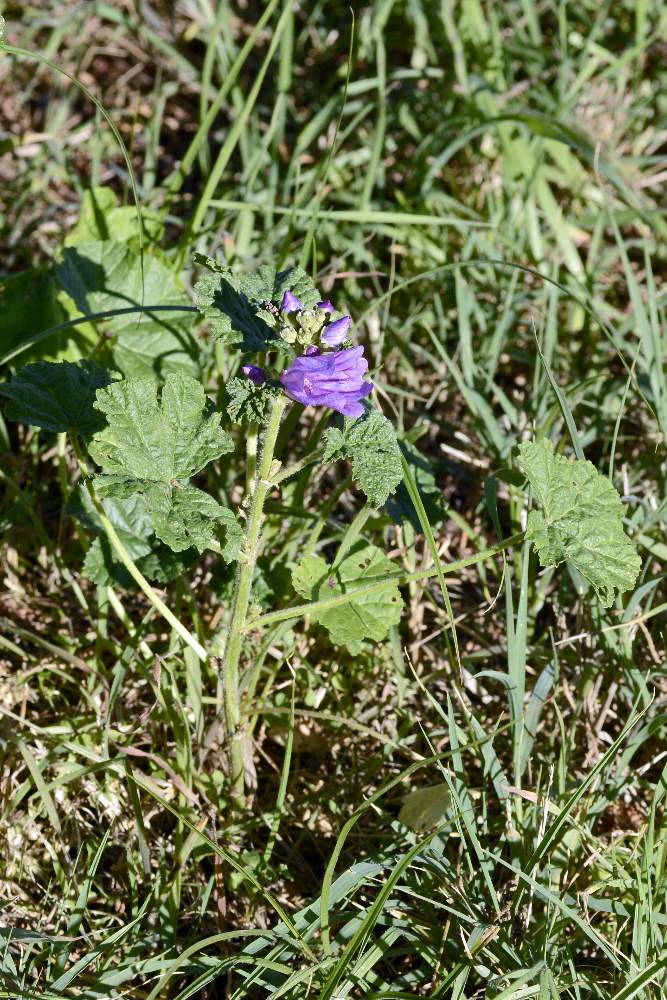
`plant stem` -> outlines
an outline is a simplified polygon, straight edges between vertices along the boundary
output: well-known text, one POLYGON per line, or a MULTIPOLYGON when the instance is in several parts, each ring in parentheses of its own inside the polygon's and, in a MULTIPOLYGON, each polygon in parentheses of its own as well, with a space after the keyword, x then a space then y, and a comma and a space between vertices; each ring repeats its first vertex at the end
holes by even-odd
POLYGON ((86 460, 76 435, 70 435, 87 490, 109 541, 120 560, 153 606, 174 629, 187 645, 191 647, 202 661, 207 661, 207 654, 205 649, 162 600, 138 568, 125 548, 112 523, 107 516, 102 504, 97 495, 89 475, 86 460))
POLYGON ((280 395, 273 402, 263 442, 252 494, 245 536, 244 553, 236 581, 231 622, 221 668, 223 677, 225 722, 228 744, 234 804, 241 810, 245 806, 243 733, 241 727, 241 716, 239 682, 239 662, 250 599, 253 574, 258 556, 264 504, 268 491, 272 486, 270 475, 275 447, 283 413, 288 401, 286 397, 280 395))
POLYGON ((253 489, 256 473, 258 436, 259 430, 256 423, 252 423, 248 428, 246 439, 246 491, 249 495, 253 489))
POLYGON ((361 587, 317 601, 271 612, 259 616, 248 623, 247 628, 254 629, 290 619, 299 618, 314 611, 319 612, 354 601, 356 597, 368 595, 396 585, 403 585, 410 582, 423 580, 439 576, 441 572, 445 574, 456 572, 463 568, 480 563, 488 559, 523 540, 524 533, 520 532, 507 539, 474 555, 443 566, 441 570, 434 568, 408 573, 389 574, 378 580, 361 587))

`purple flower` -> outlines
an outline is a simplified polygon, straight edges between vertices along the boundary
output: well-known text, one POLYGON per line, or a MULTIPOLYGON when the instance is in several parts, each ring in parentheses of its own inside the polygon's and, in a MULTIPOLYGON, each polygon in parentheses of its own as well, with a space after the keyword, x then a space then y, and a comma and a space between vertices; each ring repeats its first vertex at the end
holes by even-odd
POLYGON ((339 346, 347 339, 347 335, 352 323, 351 317, 347 315, 327 325, 322 334, 322 339, 330 346, 335 347, 339 346))
POLYGON ((262 368, 252 364, 248 364, 241 367, 241 371, 256 385, 262 385, 267 379, 267 374, 262 368))
POLYGON ((322 310, 327 313, 332 313, 335 311, 332 301, 327 299, 317 303, 318 308, 322 310))
POLYGON ((304 309, 304 305, 294 294, 287 290, 284 293, 280 307, 283 312, 289 313, 304 309))
POLYGON ((323 354, 300 356, 281 376, 281 383, 290 397, 306 405, 318 405, 327 406, 346 416, 353 417, 361 416, 365 410, 360 401, 372 391, 373 383, 364 381, 362 377, 368 369, 368 362, 363 356, 363 347, 359 346, 350 349, 323 354))

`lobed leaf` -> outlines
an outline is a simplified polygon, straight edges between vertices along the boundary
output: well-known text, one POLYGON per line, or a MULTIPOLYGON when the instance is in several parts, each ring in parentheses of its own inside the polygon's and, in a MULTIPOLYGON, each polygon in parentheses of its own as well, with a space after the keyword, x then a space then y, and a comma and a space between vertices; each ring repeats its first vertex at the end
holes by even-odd
POLYGON ((235 423, 263 423, 268 403, 281 390, 268 381, 256 386, 251 379, 243 377, 236 377, 229 380, 226 385, 227 402, 226 409, 231 420, 235 423))
MULTIPOLYGON (((117 205, 117 197, 112 188, 99 186, 85 190, 82 197, 77 223, 64 239, 64 246, 69 247, 96 241, 113 241, 124 244, 132 241, 136 241, 136 249, 139 250, 139 229, 136 205, 117 205)), ((141 213, 144 232, 147 237, 154 241, 158 239, 163 227, 159 214, 144 207, 141 213)))
MULTIPOLYGON (((304 598, 315 601, 353 590, 396 571, 396 565, 376 546, 359 542, 341 562, 333 568, 318 556, 306 556, 292 572, 292 582, 297 592, 304 598)), ((349 603, 312 613, 313 620, 325 626, 333 644, 346 646, 351 653, 355 654, 361 651, 364 640, 380 641, 385 639, 391 626, 400 622, 403 602, 397 585, 377 592, 359 596, 349 603)))
POLYGON ((213 522, 221 519, 223 508, 213 497, 198 488, 188 485, 151 484, 146 489, 144 494, 156 535, 174 551, 178 552, 194 546, 201 553, 210 545, 213 522))
POLYGON ((0 394, 9 399, 7 415, 11 419, 54 432, 75 431, 84 436, 88 436, 103 425, 104 419, 94 408, 96 390, 111 384, 110 373, 87 359, 76 363, 39 361, 21 368, 10 382, 0 385, 0 394))
POLYGON ((190 332, 192 317, 180 312, 142 313, 142 306, 190 306, 189 302, 175 274, 158 256, 144 253, 143 262, 138 252, 125 242, 110 240, 92 240, 64 249, 62 263, 55 269, 59 283, 69 298, 70 312, 86 315, 109 310, 135 307, 136 311, 104 321, 105 327, 113 334, 112 351, 115 364, 126 377, 152 377, 178 371, 194 374, 198 371, 196 343, 190 332))
POLYGON ((542 510, 530 512, 527 522, 526 537, 533 542, 542 566, 557 565, 567 559, 594 588, 604 607, 611 607, 616 595, 631 589, 635 584, 642 561, 623 529, 624 506, 614 486, 588 461, 569 459, 556 453, 550 440, 524 442, 519 449, 519 463, 542 510))
POLYGON ((196 306, 209 322, 213 337, 223 343, 234 344, 249 352, 264 350, 276 342, 277 337, 274 331, 275 317, 268 304, 279 305, 285 291, 290 290, 301 300, 306 308, 313 308, 321 297, 306 272, 297 266, 278 273, 272 265, 265 265, 250 274, 239 275, 229 270, 207 264, 213 272, 202 277, 195 286, 196 306))
MULTIPOLYGON (((126 498, 106 498, 102 500, 104 510, 119 536, 125 548, 145 577, 160 583, 167 583, 183 573, 194 561, 197 554, 193 548, 176 554, 156 538, 143 495, 135 494, 126 498)), ((130 575, 117 557, 105 534, 103 526, 86 490, 80 487, 73 492, 66 506, 66 512, 77 519, 94 537, 83 564, 84 575, 98 585, 118 584, 126 588, 132 588, 136 586, 130 575)))
POLYGON ((108 426, 96 435, 90 446, 91 455, 108 473, 161 483, 190 478, 212 460, 233 449, 232 439, 220 426, 220 414, 212 412, 207 402, 203 386, 195 379, 183 374, 170 374, 160 392, 157 382, 149 379, 126 379, 98 392, 95 406, 107 416, 108 426))
POLYGON ((393 426, 379 411, 372 410, 361 418, 353 419, 345 418, 344 429, 332 428, 326 431, 324 438, 325 449, 323 459, 326 463, 346 458, 352 462, 352 475, 366 494, 370 503, 377 507, 382 506, 403 480, 400 449, 393 426))
POLYGON ((89 453, 104 471, 95 478, 99 496, 123 500, 138 494, 142 496, 156 536, 173 550, 179 552, 193 547, 202 552, 210 543, 215 522, 225 523, 229 533, 229 517, 215 499, 189 483, 189 479, 210 462, 233 449, 232 439, 220 426, 220 414, 211 412, 202 385, 184 374, 170 374, 160 393, 157 383, 146 379, 126 379, 98 392, 96 405, 107 417, 108 425, 90 442, 89 453))

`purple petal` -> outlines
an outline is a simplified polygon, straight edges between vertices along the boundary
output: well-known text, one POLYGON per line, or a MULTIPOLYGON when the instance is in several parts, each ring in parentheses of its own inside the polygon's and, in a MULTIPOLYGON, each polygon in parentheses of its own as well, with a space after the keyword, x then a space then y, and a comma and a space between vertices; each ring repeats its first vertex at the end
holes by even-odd
POLYGON ((267 379, 267 374, 262 368, 251 364, 241 366, 241 371, 256 385, 262 385, 267 379))
POLYGON ((329 324, 324 330, 322 334, 322 339, 331 346, 335 347, 340 345, 347 339, 347 335, 352 323, 351 316, 345 316, 329 324))
POLYGON ((287 290, 284 293, 280 307, 282 311, 288 313, 304 309, 304 305, 294 294, 287 290))
MULTIPOLYGON (((363 415, 365 409, 359 400, 342 401, 341 406, 333 406, 331 407, 341 413, 342 415, 355 418, 363 415)), ((368 390, 364 394, 364 396, 369 395, 374 386, 370 383, 365 383, 364 385, 368 386, 368 390)))
POLYGON ((317 303, 318 308, 328 313, 332 313, 335 311, 333 304, 330 300, 326 299, 317 303))
POLYGON ((291 366, 281 376, 281 382, 288 395, 305 405, 327 406, 347 416, 358 417, 365 411, 360 401, 372 392, 373 384, 362 379, 368 368, 368 362, 363 356, 363 348, 359 346, 354 348, 325 354, 305 354, 295 359, 291 366))
POLYGON ((307 356, 317 356, 321 354, 320 349, 313 345, 309 345, 311 346, 306 347, 305 354, 307 356))

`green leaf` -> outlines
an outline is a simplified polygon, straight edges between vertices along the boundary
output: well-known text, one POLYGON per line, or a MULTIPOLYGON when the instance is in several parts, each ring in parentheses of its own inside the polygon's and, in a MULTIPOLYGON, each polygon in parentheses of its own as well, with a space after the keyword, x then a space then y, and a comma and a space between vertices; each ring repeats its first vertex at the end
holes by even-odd
POLYGON ((117 584, 126 589, 131 588, 132 580, 130 575, 122 564, 114 562, 111 546, 104 539, 96 538, 88 549, 83 564, 82 570, 84 577, 99 586, 106 586, 117 584))
POLYGON ((441 784, 413 790, 404 797, 402 806, 398 818, 400 822, 416 832, 423 833, 438 826, 451 809, 451 796, 446 784, 441 784))
MULTIPOLYGON (((187 549, 181 552, 173 552, 170 548, 156 540, 150 553, 137 561, 137 566, 142 574, 149 579, 159 583, 168 583, 176 579, 193 566, 197 559, 199 553, 193 548, 187 549)), ((131 584, 136 586, 132 580, 131 584)))
MULTIPOLYGON (((177 554, 173 552, 156 538, 144 498, 140 493, 126 498, 106 498, 102 500, 104 510, 119 536, 125 548, 145 577, 160 583, 167 583, 180 575, 193 564, 197 556, 196 550, 191 548, 177 554)), ((134 589, 136 585, 127 570, 118 559, 107 538, 98 514, 87 492, 83 487, 78 487, 67 502, 66 512, 77 519, 95 538, 87 553, 83 568, 84 575, 98 585, 118 584, 127 589, 134 589)))
MULTIPOLYGON (((83 574, 95 584, 104 586, 116 584, 128 590, 136 589, 136 584, 123 564, 116 560, 112 547, 105 537, 99 537, 94 540, 87 553, 83 565, 83 574)), ((168 583, 180 576, 192 566, 198 555, 195 549, 189 549, 181 553, 174 553, 166 546, 155 540, 153 549, 146 555, 135 559, 135 563, 142 574, 150 580, 163 584, 168 583)))
MULTIPOLYGON (((306 599, 317 601, 356 589, 395 572, 397 567, 378 547, 359 542, 334 569, 319 556, 309 556, 302 560, 292 572, 292 582, 297 592, 306 599)), ((400 621, 404 604, 397 585, 378 592, 359 596, 349 603, 312 613, 313 620, 325 626, 333 644, 346 646, 352 654, 361 652, 364 640, 381 641, 386 638, 390 627, 400 621)))
MULTIPOLYGON (((115 241, 119 243, 127 243, 135 239, 138 248, 139 229, 136 206, 118 206, 115 192, 111 188, 95 187, 84 192, 78 221, 65 239, 64 246, 70 247, 93 241, 115 241)), ((145 234, 153 241, 159 237, 161 226, 158 214, 142 209, 142 220, 145 234)))
POLYGON ((126 377, 162 376, 169 372, 180 371, 190 374, 197 374, 197 345, 190 332, 192 317, 186 313, 175 312, 141 313, 142 306, 189 306, 189 302, 172 270, 158 256, 143 254, 143 274, 140 255, 125 243, 97 240, 64 249, 62 262, 56 271, 60 285, 72 301, 61 299, 73 315, 84 315, 116 309, 135 307, 137 311, 102 321, 101 325, 113 335, 112 351, 115 364, 126 377))
MULTIPOLYGON (((31 337, 64 321, 67 317, 57 298, 59 289, 50 268, 35 268, 11 275, 0 276, 0 314, 2 318, 2 350, 8 352, 31 337)), ((39 360, 43 358, 56 359, 58 348, 63 348, 63 337, 53 337, 38 345, 22 356, 23 361, 39 360)))
POLYGON ((526 537, 534 543, 542 566, 557 565, 567 559, 594 588, 604 607, 611 607, 617 590, 620 594, 634 587, 642 562, 623 529, 624 506, 614 486, 588 461, 572 460, 554 453, 553 444, 548 439, 523 443, 519 449, 519 463, 528 480, 541 510, 530 512, 527 522, 526 537))
POLYGON ((225 387, 228 399, 226 409, 229 416, 232 421, 239 424, 249 422, 262 424, 268 404, 281 390, 267 381, 261 385, 255 385, 250 378, 235 377, 229 380, 225 387))
POLYGON ((7 383, 0 385, 0 394, 11 400, 6 410, 9 418, 54 432, 76 431, 86 437, 102 426, 105 420, 93 408, 96 391, 112 382, 108 372, 91 361, 86 360, 75 363, 64 361, 56 363, 41 361, 25 366, 7 383))
POLYGON ((358 482, 373 506, 381 507, 403 479, 400 450, 393 426, 379 411, 374 410, 357 419, 345 418, 344 429, 334 428, 327 430, 324 437, 325 449, 323 459, 326 463, 346 458, 351 461, 353 478, 358 482))
POLYGON ((182 486, 163 484, 151 484, 144 493, 156 535, 174 551, 182 551, 192 546, 202 553, 209 545, 214 521, 221 519, 223 509, 213 497, 198 488, 187 485, 182 486))
POLYGON ((229 269, 220 272, 219 267, 212 269, 213 273, 205 275, 196 283, 195 290, 197 308, 209 322, 213 337, 223 343, 236 345, 248 352, 264 350, 278 339, 274 331, 275 317, 268 304, 279 306, 285 290, 292 291, 303 303, 306 308, 313 308, 321 297, 305 271, 297 267, 278 272, 271 265, 264 265, 256 271, 246 275, 237 275, 229 269))
POLYGON ((170 374, 160 392, 157 382, 149 379, 127 379, 117 382, 98 392, 95 406, 106 415, 109 426, 95 437, 90 449, 92 456, 107 472, 131 476, 141 480, 163 483, 190 478, 202 469, 208 462, 233 449, 232 439, 220 426, 220 414, 213 411, 206 398, 203 386, 195 379, 183 374, 170 374))
MULTIPOLYGON (((105 499, 102 503, 105 513, 113 525, 121 541, 132 559, 137 560, 151 551, 151 538, 154 533, 143 497, 136 493, 132 496, 121 499, 105 499)), ((89 533, 97 537, 105 537, 104 529, 97 512, 87 491, 83 486, 79 486, 71 493, 65 508, 65 512, 76 519, 89 533)))
MULTIPOLYGON (((446 513, 442 489, 437 485, 431 464, 425 456, 414 446, 401 442, 400 446, 409 464, 430 525, 434 529, 444 524, 446 513)), ((416 532, 421 533, 422 529, 419 517, 404 482, 400 482, 395 493, 387 502, 387 512, 394 522, 398 524, 405 520, 409 521, 416 532)))
POLYGON ((232 510, 228 508, 222 508, 222 512, 218 515, 219 521, 225 530, 225 543, 222 548, 221 553, 222 559, 228 563, 240 560, 243 545, 244 535, 243 529, 236 516, 232 510))
POLYGON ((157 382, 146 379, 126 379, 98 392, 96 407, 106 415, 109 425, 90 442, 89 450, 92 457, 103 469, 103 474, 96 477, 96 486, 101 496, 124 499, 138 494, 143 495, 155 534, 175 551, 182 551, 192 546, 202 552, 210 543, 215 522, 226 518, 223 508, 209 495, 189 484, 189 479, 219 456, 232 450, 232 440, 220 426, 220 414, 212 412, 200 383, 185 374, 170 374, 160 394, 157 382))

